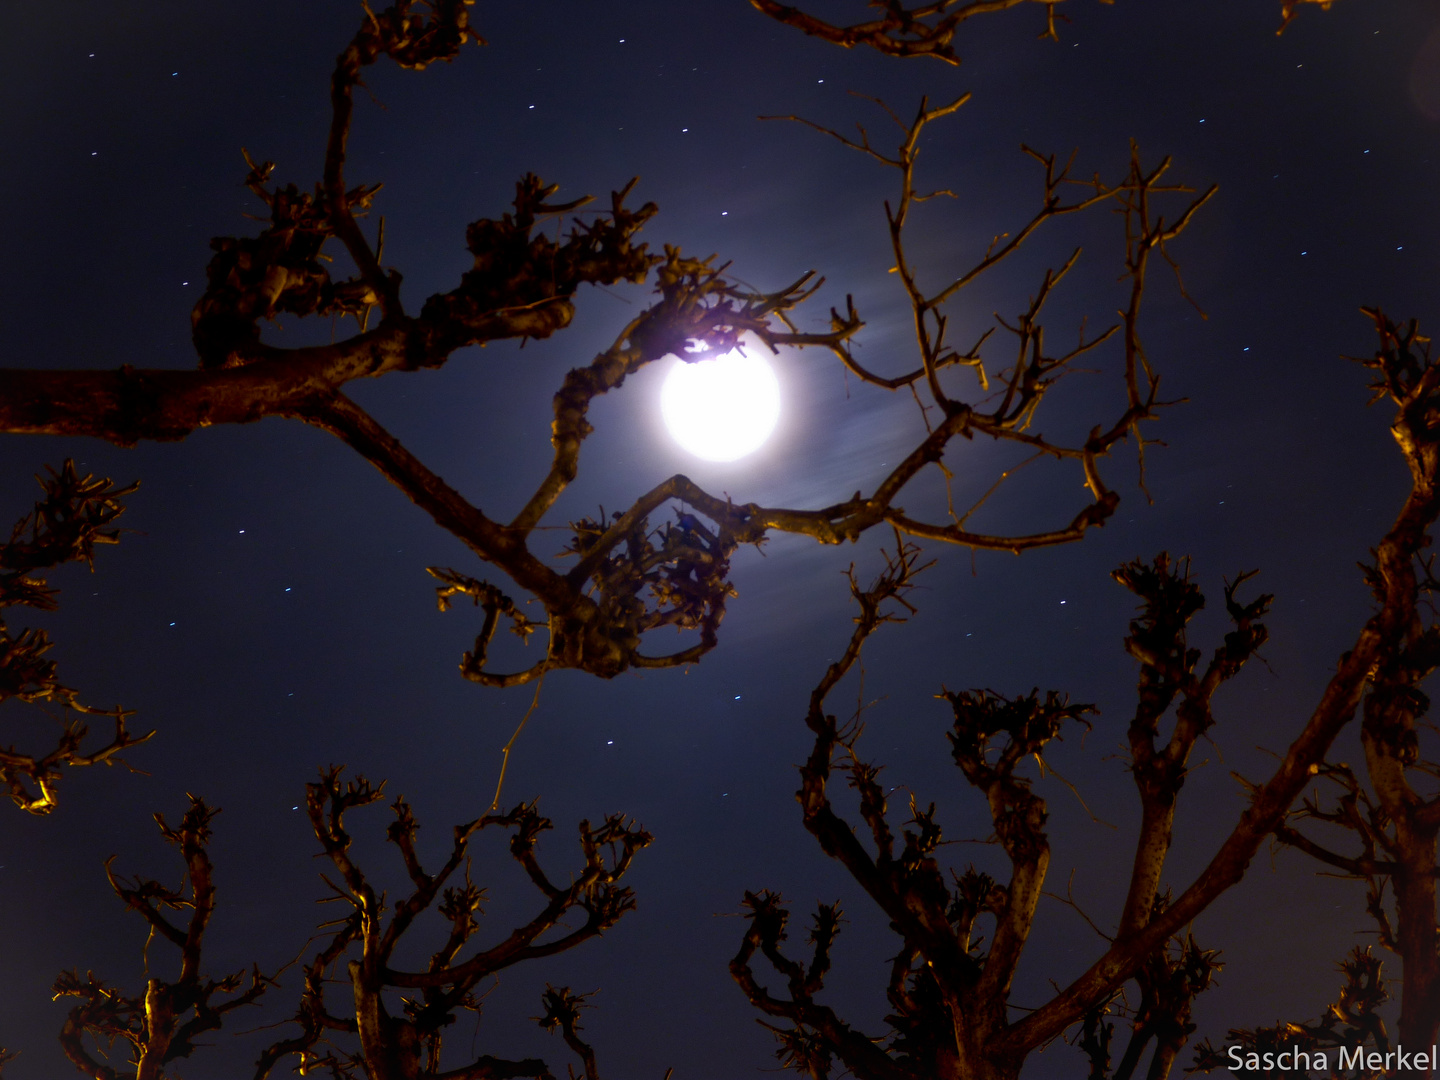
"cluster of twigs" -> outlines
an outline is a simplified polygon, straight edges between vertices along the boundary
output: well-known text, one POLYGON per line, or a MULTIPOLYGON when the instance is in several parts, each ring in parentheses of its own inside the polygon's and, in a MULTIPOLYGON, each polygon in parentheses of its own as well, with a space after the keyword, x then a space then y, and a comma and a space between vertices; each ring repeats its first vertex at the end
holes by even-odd
POLYGON ((26 628, 13 633, 5 618, 6 609, 22 606, 49 612, 58 608, 57 592, 40 573, 76 561, 93 567, 96 546, 118 543, 120 531, 114 524, 125 509, 121 500, 138 486, 116 488, 110 480, 78 473, 72 460, 66 460, 60 469, 38 478, 45 495, 15 526, 8 541, 0 546, 0 703, 10 700, 60 712, 55 717, 63 727, 53 749, 43 753, 24 752, 12 744, 0 748, 0 780, 14 804, 31 813, 46 814, 56 805, 58 782, 64 767, 116 762, 121 752, 151 737, 130 733, 126 721, 133 713, 121 708, 103 709, 81 703, 77 691, 61 683, 56 662, 46 656, 53 644, 45 630, 26 628), (110 740, 102 745, 87 745, 88 727, 83 717, 106 717, 114 724, 110 740))

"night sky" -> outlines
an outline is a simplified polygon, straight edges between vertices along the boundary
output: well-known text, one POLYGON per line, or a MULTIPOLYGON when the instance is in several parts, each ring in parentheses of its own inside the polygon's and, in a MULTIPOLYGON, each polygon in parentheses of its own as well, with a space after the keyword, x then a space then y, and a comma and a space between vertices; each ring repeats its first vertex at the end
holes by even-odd
MULTIPOLYGON (((841 50, 769 21, 742 0, 568 0, 530 4, 480 2, 472 19, 490 44, 417 75, 381 63, 358 95, 349 182, 384 182, 385 262, 402 269, 411 310, 466 270, 465 223, 503 212, 525 171, 602 199, 638 174, 637 197, 661 206, 641 238, 730 262, 738 279, 773 290, 813 268, 828 282, 798 318, 813 329, 850 293, 865 320, 860 360, 890 374, 914 366, 909 313, 890 266, 882 205, 895 177, 812 130, 759 116, 790 113, 891 138, 872 94, 908 117, 921 98, 975 97, 923 144, 922 182, 959 195, 934 209, 916 256, 936 276, 963 268, 1036 209, 1040 179, 1021 142, 1118 179, 1133 137, 1148 161, 1172 154, 1178 181, 1221 189, 1173 250, 1202 318, 1157 264, 1147 304, 1146 341, 1167 398, 1187 398, 1153 426, 1146 502, 1127 448, 1109 462, 1123 504, 1081 544, 1013 556, 932 546, 915 619, 884 631, 866 648, 867 748, 896 792, 938 802, 950 838, 984 838, 989 818, 949 759, 941 688, 1061 689, 1101 710, 1094 731, 1056 746, 1052 760, 1100 821, 1050 779, 1052 883, 1105 926, 1118 915, 1139 808, 1120 752, 1136 670, 1120 646, 1134 601, 1108 574, 1130 558, 1186 553, 1211 602, 1191 637, 1208 652, 1224 633, 1221 579, 1251 568, 1276 601, 1265 655, 1217 698, 1219 725, 1184 790, 1169 882, 1185 886, 1244 805, 1233 771, 1258 779, 1306 717, 1370 603, 1356 565, 1399 507, 1407 476, 1354 356, 1373 348, 1362 303, 1440 327, 1440 6, 1432 0, 1343 0, 1275 35, 1280 5, 1263 0, 1073 2, 1059 43, 1038 40, 1040 8, 974 20, 957 39, 960 67, 841 50)), ((143 924, 108 891, 102 866, 176 882, 181 868, 149 817, 180 814, 191 791, 222 807, 212 844, 221 902, 206 945, 210 972, 287 963, 328 916, 301 793, 319 766, 344 762, 412 800, 431 856, 491 802, 502 746, 531 701, 532 689, 482 690, 456 671, 481 622, 473 608, 436 612, 430 564, 484 577, 487 570, 341 442, 299 423, 274 419, 136 447, 12 436, 0 441, 0 506, 12 521, 28 510, 40 466, 67 458, 121 483, 138 479, 121 545, 55 574, 62 610, 13 620, 52 631, 64 681, 96 705, 125 704, 156 737, 119 768, 69 772, 49 818, 0 807, 0 1043, 23 1052, 6 1075, 29 1080, 70 1074, 55 1039, 67 1006, 48 997, 60 969, 87 969, 133 991, 142 984, 143 924)), ((545 982, 599 992, 584 1023, 606 1076, 730 1080, 773 1067, 773 1042, 728 976, 743 890, 779 889, 798 913, 838 897, 847 911, 827 1001, 877 1035, 893 936, 803 829, 794 799, 808 693, 852 629, 844 568, 875 573, 880 529, 853 547, 784 536, 735 557, 733 600, 716 649, 689 671, 549 676, 511 764, 504 801, 535 798, 554 823, 540 856, 560 877, 579 862, 573 823, 624 810, 657 836, 628 878, 640 907, 598 942, 508 973, 453 1039, 497 1056, 543 1055, 560 1072, 570 1055, 531 1023, 545 982)), ((362 17, 352 1, 1 6, 0 365, 33 368, 194 367, 188 313, 201 294, 210 237, 258 230, 240 149, 277 163, 276 180, 310 186, 321 171, 331 63, 362 17)), ((754 456, 723 466, 691 459, 660 427, 656 369, 598 403, 578 480, 546 523, 624 505, 675 471, 738 501, 816 508, 871 488, 923 433, 913 401, 847 380, 820 350, 778 356, 784 410, 775 437, 754 456)), ((574 326, 549 340, 459 352, 441 371, 391 375, 347 390, 469 500, 501 520, 517 511, 548 465, 550 400, 565 372, 607 347, 648 294, 625 287, 581 290, 574 326)), ((1339 985, 1332 967, 1366 928, 1363 891, 1286 852, 1265 858, 1195 928, 1227 961, 1218 986, 1196 1003, 1201 1035, 1319 1013, 1339 985)), ((1055 335, 1105 321, 1121 302, 1119 220, 1104 212, 1051 229, 953 308, 962 337, 1024 304, 1043 268, 1086 246, 1050 316, 1055 335)), ((1104 948, 1071 909, 1044 902, 1013 1001, 1038 1004, 1104 948)), ((291 1014, 299 991, 295 972, 178 1070, 190 1080, 241 1075, 276 1032, 245 1033, 291 1014)), ((1067 521, 1083 503, 1077 470, 1026 474, 984 511, 995 529, 1067 521)), ((540 905, 493 837, 479 850, 493 938, 540 905)), ((1113 351, 1047 404, 1047 431, 1072 431, 1112 398, 1113 351)), ((1006 459, 986 444, 956 442, 949 457, 959 504, 977 499, 1006 459)), ((353 816, 361 863, 378 881, 400 881, 382 806, 353 816)), ((1073 1076, 1075 1052, 1060 1044, 1030 1059, 1027 1077, 1073 1076)), ((281 346, 328 340, 330 328, 283 319, 266 337, 281 346)), ((44 738, 49 729, 9 707, 4 742, 44 738)), ((943 514, 943 489, 931 482, 901 501, 909 510, 943 514)), ((946 858, 999 868, 998 848, 957 843, 946 858)), ((534 663, 541 636, 525 652, 507 642, 496 666, 534 663)), ((814 11, 843 19, 864 5, 815 0, 814 11)))

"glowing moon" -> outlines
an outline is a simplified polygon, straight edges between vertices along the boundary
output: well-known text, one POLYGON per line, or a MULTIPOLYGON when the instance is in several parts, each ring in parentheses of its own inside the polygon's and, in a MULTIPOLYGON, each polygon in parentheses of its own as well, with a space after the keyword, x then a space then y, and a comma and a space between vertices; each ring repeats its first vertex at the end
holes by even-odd
POLYGON ((690 363, 677 359, 665 380, 661 393, 661 414, 671 435, 683 448, 702 459, 720 462, 734 461, 757 450, 772 433, 780 413, 779 381, 759 350, 752 346, 743 352, 737 349, 714 359, 690 363))

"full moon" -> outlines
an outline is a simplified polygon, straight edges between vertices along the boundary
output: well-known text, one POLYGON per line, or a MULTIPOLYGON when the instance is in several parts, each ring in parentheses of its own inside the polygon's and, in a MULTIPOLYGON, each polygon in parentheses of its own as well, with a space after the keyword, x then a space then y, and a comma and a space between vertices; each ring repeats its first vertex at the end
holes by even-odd
POLYGON ((661 414, 671 435, 684 449, 705 460, 721 462, 734 461, 757 450, 772 433, 780 413, 779 384, 774 372, 755 346, 742 351, 738 348, 717 358, 696 362, 676 359, 661 390, 661 414))

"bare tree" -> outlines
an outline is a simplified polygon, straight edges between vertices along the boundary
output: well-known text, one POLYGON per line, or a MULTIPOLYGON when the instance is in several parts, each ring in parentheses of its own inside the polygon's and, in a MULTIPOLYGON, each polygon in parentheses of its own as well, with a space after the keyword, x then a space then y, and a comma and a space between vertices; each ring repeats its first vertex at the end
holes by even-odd
POLYGON ((827 696, 858 662, 866 637, 897 616, 916 569, 916 548, 904 546, 869 590, 851 583, 861 614, 844 656, 832 664, 812 695, 806 722, 816 737, 798 796, 805 826, 877 904, 901 939, 886 991, 893 1011, 885 1041, 858 1032, 815 998, 823 988, 840 915, 835 907, 822 907, 815 919, 808 967, 782 954, 788 914, 775 894, 746 895, 751 927, 730 970, 754 1005, 788 1024, 777 1028, 783 1062, 817 1078, 830 1076, 834 1058, 855 1075, 876 1080, 928 1077, 980 1080, 1018 1076, 1027 1054, 1083 1020, 1096 1077, 1130 1078, 1153 1041, 1152 1075, 1163 1075, 1193 1029, 1189 1004, 1210 982, 1217 955, 1182 937, 1160 883, 1175 806, 1192 746, 1211 725, 1210 700, 1264 642, 1268 595, 1242 606, 1234 595, 1244 576, 1226 589, 1225 600, 1236 627, 1202 672, 1194 670, 1200 654, 1186 645, 1184 627, 1205 602, 1184 567, 1162 555, 1151 564, 1130 563, 1115 575, 1144 601, 1142 615, 1132 625, 1126 648, 1141 660, 1140 703, 1130 727, 1131 757, 1144 813, 1128 897, 1100 966, 1117 969, 1082 1005, 1041 1006, 1050 1024, 1029 1028, 1011 1019, 1010 991, 1044 889, 1050 857, 1046 804, 1022 770, 1027 760, 1042 763, 1047 745, 1074 724, 1089 729, 1091 708, 1054 691, 1009 697, 987 690, 944 693, 955 716, 949 738, 953 760, 988 805, 995 836, 1012 866, 1008 882, 969 867, 948 882, 938 856, 943 837, 933 804, 923 809, 913 795, 903 830, 897 839, 877 766, 859 755, 860 722, 842 724, 824 710, 827 696), (1131 1040, 1114 1072, 1109 1067, 1110 1030, 1102 1018, 1131 976, 1140 985, 1131 1040), (863 829, 852 826, 830 800, 829 780, 837 769, 858 794, 863 829), (784 997, 763 986, 751 965, 757 951, 786 979, 784 997), (1159 739, 1159 722, 1173 704, 1179 707, 1169 738, 1159 739))
POLYGON ((995 1080, 1016 1077, 1028 1054, 1073 1028, 1097 1078, 1134 1076, 1148 1042, 1154 1044, 1147 1077, 1165 1077, 1192 1030, 1190 1001, 1209 985, 1217 957, 1196 945, 1186 929, 1218 896, 1241 879, 1255 853, 1272 833, 1372 882, 1370 906, 1382 923, 1382 943, 1400 953, 1405 970, 1399 1030, 1401 1043, 1428 1047, 1436 1031, 1436 796, 1420 797, 1404 782, 1405 770, 1432 775, 1416 754, 1416 723, 1426 703, 1417 685, 1440 661, 1440 631, 1424 618, 1417 599, 1434 584, 1424 557, 1440 507, 1440 369, 1417 330, 1370 311, 1380 342, 1372 360, 1376 395, 1395 404, 1394 436, 1411 472, 1411 492, 1364 570, 1378 606, 1338 665, 1317 706, 1268 779, 1249 783, 1250 803, 1202 872, 1187 885, 1166 892, 1163 880, 1177 806, 1193 744, 1214 726, 1213 696, 1265 642, 1269 595, 1242 604, 1235 592, 1249 574, 1225 586, 1225 606, 1234 626, 1205 666, 1186 638, 1186 625, 1205 602, 1184 566, 1165 558, 1125 565, 1114 576, 1143 601, 1124 645, 1140 666, 1137 706, 1129 726, 1129 761, 1140 802, 1140 826, 1124 905, 1103 933, 1109 944, 1083 974, 1038 1007, 1017 1015, 1009 1000, 1011 981, 1030 932, 1049 863, 1046 804, 1020 770, 1027 760, 1043 765, 1046 746, 1090 711, 1055 692, 1007 697, 988 690, 944 693, 954 713, 950 752, 969 784, 984 796, 1011 874, 1003 883, 969 868, 948 883, 936 855, 942 838, 934 810, 912 801, 899 847, 876 766, 859 755, 860 724, 843 725, 824 710, 827 696, 857 662, 866 637, 897 616, 916 569, 916 549, 902 544, 869 590, 851 584, 860 612, 850 644, 813 691, 805 723, 816 737, 798 795, 805 827, 883 912, 902 941, 886 992, 895 1011, 884 1039, 861 1034, 816 999, 828 972, 839 912, 823 906, 815 919, 808 966, 782 953, 788 915, 774 894, 747 895, 751 927, 730 969, 749 999, 780 1025, 781 1060, 817 1078, 829 1075, 833 1059, 864 1080, 937 1077, 995 1080), (1351 828, 1362 836, 1358 858, 1328 853, 1286 824, 1291 806, 1324 765, 1329 748, 1364 699, 1367 766, 1378 796, 1369 804, 1347 770, 1327 767, 1351 792, 1332 813, 1310 801, 1301 813, 1351 828), (1130 979, 1139 991, 1129 1046, 1112 1070, 1107 1012, 1130 979), (837 768, 858 793, 863 829, 850 825, 832 805, 828 784, 837 768), (765 987, 751 966, 759 951, 785 980, 783 994, 765 987), (1393 878, 1398 916, 1393 933, 1374 880, 1393 878), (989 942, 981 944, 979 921, 990 924, 989 942))
POLYGON ((472 222, 465 238, 475 264, 454 290, 429 297, 415 315, 402 304, 399 272, 383 265, 383 219, 371 242, 360 223, 375 201, 378 185, 352 185, 345 173, 355 91, 366 68, 385 57, 412 71, 455 58, 466 43, 481 40, 469 22, 470 0, 400 1, 366 14, 331 76, 332 115, 322 180, 310 191, 272 183, 273 165, 250 162, 247 184, 268 208, 269 223, 257 237, 215 239, 206 290, 192 316, 200 370, 0 371, 0 432, 95 436, 124 446, 145 439, 179 439, 201 426, 284 415, 323 429, 350 445, 474 554, 544 606, 544 619, 526 616, 509 589, 456 570, 436 568, 442 605, 465 594, 484 610, 482 629, 461 668, 468 678, 493 687, 527 682, 554 668, 575 668, 608 678, 633 667, 670 667, 692 663, 713 647, 730 596, 729 560, 736 548, 781 530, 836 544, 882 524, 960 545, 1013 551, 1072 541, 1113 514, 1119 497, 1099 471, 1103 458, 1156 412, 1158 381, 1140 345, 1138 321, 1148 258, 1182 230, 1203 196, 1168 222, 1151 208, 1157 196, 1182 189, 1160 183, 1167 162, 1147 171, 1135 160, 1119 182, 1077 181, 1057 158, 1033 154, 1042 164, 1041 208, 1030 221, 938 286, 923 289, 902 247, 905 228, 925 194, 912 187, 916 145, 923 128, 961 105, 919 109, 894 157, 852 142, 901 173, 901 190, 889 223, 901 280, 914 311, 918 355, 912 372, 872 373, 858 363, 849 344, 864 325, 852 305, 832 311, 825 330, 800 330, 792 313, 819 286, 810 273, 768 294, 741 286, 713 259, 691 258, 668 244, 659 256, 635 239, 657 208, 627 204, 634 182, 613 193, 607 210, 588 211, 588 199, 554 202, 556 187, 529 175, 518 183, 512 212, 472 222), (532 548, 533 535, 578 473, 591 403, 646 366, 669 356, 701 361, 737 347, 750 334, 766 348, 823 346, 868 384, 925 397, 926 432, 875 488, 820 508, 770 508, 711 495, 681 474, 670 478, 609 519, 574 521, 568 567, 553 566, 532 548), (450 487, 342 391, 351 380, 438 367, 464 347, 500 340, 546 338, 569 325, 582 286, 653 280, 657 299, 619 332, 610 348, 570 372, 554 396, 553 457, 525 504, 507 521, 490 515, 450 487), (960 348, 946 340, 946 305, 1053 217, 1119 202, 1126 210, 1130 295, 1122 311, 1124 403, 1116 415, 1093 417, 1092 434, 1074 445, 1048 438, 1036 427, 1038 410, 1062 371, 1116 332, 1106 331, 1057 356, 1044 351, 1040 308, 1076 258, 1044 274, 1034 298, 1004 328, 1016 336, 1016 357, 991 384, 978 343, 960 348), (1049 528, 1018 534, 975 532, 958 513, 935 522, 909 516, 897 502, 917 476, 977 436, 1014 443, 1082 473, 1089 500, 1049 528), (358 333, 328 346, 282 350, 262 340, 261 323, 283 312, 303 317, 354 317, 358 333), (487 653, 502 619, 524 639, 542 625, 549 637, 543 655, 523 671, 492 672, 487 653), (658 654, 644 647, 662 627, 691 632, 687 643, 658 654), (355 270, 337 281, 322 260, 337 239, 355 270), (541 223, 570 215, 574 224, 559 240, 538 230, 541 223), (652 523, 668 505, 678 512, 674 524, 652 523), (951 368, 966 368, 967 390, 953 385, 951 368))
POLYGON ((220 1029, 227 1014, 258 999, 272 982, 254 966, 248 977, 238 972, 217 980, 202 974, 202 946, 216 902, 213 868, 207 852, 214 810, 194 796, 178 827, 170 827, 159 812, 154 816, 166 841, 177 848, 186 867, 183 888, 176 890, 150 879, 122 880, 106 867, 111 888, 126 905, 143 916, 150 927, 149 940, 160 938, 180 950, 180 973, 173 983, 151 975, 143 993, 133 996, 108 986, 89 972, 82 980, 77 970, 60 974, 54 985, 54 997, 77 998, 60 1035, 61 1046, 77 1069, 92 1080, 116 1080, 125 1075, 140 1080, 162 1080, 167 1065, 194 1052, 198 1036, 220 1029), (130 1055, 122 1071, 104 1060, 118 1041, 130 1055), (175 924, 164 912, 189 909, 191 915, 184 928, 175 924))
MULTIPOLYGON (((923 130, 964 106, 966 96, 901 120, 898 149, 819 128, 900 175, 886 215, 897 275, 915 319, 916 364, 894 375, 868 370, 850 348, 863 323, 852 305, 832 310, 826 331, 801 331, 794 312, 819 286, 809 274, 771 294, 738 285, 714 262, 635 242, 656 207, 627 207, 633 181, 597 216, 532 175, 520 180, 512 212, 468 226, 474 269, 412 316, 401 302, 399 273, 383 265, 383 219, 372 243, 360 226, 379 186, 348 186, 345 168, 355 86, 382 55, 416 71, 481 40, 468 23, 469 0, 400 1, 365 18, 332 75, 332 120, 322 181, 312 191, 272 183, 274 165, 249 161, 248 185, 270 212, 259 237, 216 239, 205 293, 192 315, 199 371, 0 372, 0 431, 95 436, 123 445, 276 414, 298 419, 343 439, 475 554, 544 605, 544 622, 528 617, 507 590, 454 569, 433 568, 441 608, 466 595, 485 613, 462 672, 482 685, 511 686, 566 666, 608 678, 630 668, 686 665, 714 647, 731 586, 728 561, 738 546, 783 530, 838 544, 883 523, 897 530, 897 550, 876 586, 853 589, 862 613, 847 650, 812 693, 807 723, 815 739, 799 793, 805 826, 888 916, 902 943, 886 990, 895 1011, 881 1040, 862 1034, 820 1001, 840 920, 837 907, 819 909, 806 964, 785 955, 788 913, 774 893, 747 894, 749 929, 730 969, 750 1000, 777 1023, 784 1063, 820 1078, 838 1061, 859 1077, 1015 1078, 1030 1052, 1070 1030, 1100 1078, 1165 1077, 1194 1029, 1189 1010, 1219 965, 1185 928, 1242 875, 1267 835, 1300 845, 1285 815, 1366 693, 1366 728, 1405 769, 1431 631, 1417 630, 1415 566, 1436 516, 1435 382, 1425 341, 1376 315, 1382 390, 1397 402, 1396 436, 1412 467, 1412 497, 1377 551, 1371 578, 1379 604, 1304 729, 1199 878, 1174 894, 1162 887, 1176 808, 1193 745, 1212 725, 1211 698, 1262 646, 1268 597, 1239 602, 1240 576, 1224 593, 1234 628, 1203 668, 1184 634, 1203 599, 1184 566, 1163 557, 1116 571, 1144 605, 1125 644, 1142 669, 1129 742, 1142 819, 1127 896, 1095 964, 1043 1006, 1018 1019, 1009 997, 1048 873, 1047 806, 1022 768, 1091 711, 1059 694, 950 693, 952 757, 985 802, 1011 871, 1004 883, 971 868, 945 882, 935 810, 914 804, 897 839, 875 765, 859 756, 860 729, 824 712, 826 699, 903 597, 918 566, 906 536, 1011 552, 1076 540, 1112 515, 1120 498, 1099 470, 1110 450, 1131 437, 1144 460, 1142 428, 1163 402, 1138 329, 1149 261, 1185 229, 1210 194, 1163 182, 1170 159, 1146 169, 1134 147, 1122 180, 1078 180, 1057 157, 1027 150, 1043 169, 1040 210, 936 286, 922 282, 905 242, 916 208, 939 194, 916 188, 916 160, 923 130), (734 349, 748 333, 767 346, 823 346, 865 384, 916 395, 927 434, 873 491, 818 509, 769 508, 718 498, 675 475, 609 519, 574 521, 566 573, 542 560, 529 541, 577 474, 592 401, 668 355, 695 362, 734 349), (492 518, 448 486, 341 391, 350 380, 441 366, 467 345, 550 336, 569 325, 580 286, 646 281, 653 273, 658 299, 555 393, 551 466, 511 520, 492 518), (1027 305, 997 326, 1015 339, 1014 361, 997 366, 981 353, 992 331, 962 349, 948 341, 947 305, 1053 217, 1117 206, 1125 223, 1127 299, 1118 324, 1055 356, 1045 351, 1043 308, 1080 253, 1046 271, 1027 305), (1080 469, 1090 500, 1067 520, 1035 533, 994 535, 967 527, 976 508, 934 522, 909 515, 896 502, 917 475, 978 434, 1080 469), (1035 427, 1044 397, 1075 360, 1113 339, 1121 351, 1125 404, 1075 444, 1049 439, 1035 427), (331 346, 285 350, 263 342, 260 323, 279 314, 354 317, 359 332, 331 346), (487 653, 502 619, 522 638, 545 626, 545 656, 523 672, 491 672, 487 653), (828 784, 837 767, 860 796, 858 834, 831 803, 828 784), (645 635, 664 627, 696 632, 699 641, 660 656, 642 651, 645 635), (321 257, 338 238, 355 274, 336 282, 321 257), (753 968, 757 952, 780 974, 784 991, 770 989, 753 968), (1125 1019, 1132 1036, 1114 1063, 1112 1015, 1125 1019), (536 232, 540 222, 575 215, 561 240, 536 232), (688 510, 655 529, 650 518, 672 503, 688 510), (1169 220, 1156 201, 1185 195, 1169 220)), ((289 1056, 341 1078, 551 1076, 543 1061, 484 1058, 444 1068, 441 1035, 484 977, 519 961, 552 955, 608 930, 634 903, 618 882, 649 835, 616 817, 580 831, 586 867, 562 889, 539 868, 533 849, 547 822, 529 805, 457 826, 451 856, 434 876, 419 865, 411 809, 399 800, 387 836, 400 852, 414 891, 389 912, 351 856, 344 815, 381 799, 381 789, 331 770, 307 791, 308 813, 350 911, 307 965, 295 1036, 267 1049, 256 1066, 258 1080, 289 1056), (471 836, 490 825, 513 831, 512 853, 546 899, 542 912, 494 946, 459 959, 477 930, 478 889, 460 871, 471 836), (424 972, 391 969, 392 952, 419 914, 433 906, 451 927, 424 972), (326 987, 344 959, 354 1014, 326 1002, 326 987)), ((182 952, 182 976, 128 999, 93 979, 62 975, 56 993, 80 998, 64 1035, 72 1061, 98 1079, 120 1075, 96 1060, 84 1038, 128 1042, 136 1077, 158 1077, 228 1010, 259 997, 269 979, 200 981, 199 947, 214 900, 205 850, 210 812, 197 800, 179 830, 161 826, 187 859, 188 896, 147 881, 113 888, 182 952), (181 932, 159 909, 190 906, 191 928, 181 932)), ((840 29, 766 0, 753 0, 764 13, 838 44, 954 60, 952 34, 963 19, 1024 1, 884 5, 875 23, 840 29)), ((106 760, 133 742, 118 708, 112 745, 83 755, 77 726, 54 756, 14 756, 15 800, 33 811, 51 807, 56 767, 106 760)), ((54 499, 88 508, 91 543, 111 541, 122 490, 75 476, 54 499)), ((540 1023, 559 1032, 595 1080, 595 1054, 579 1035, 582 997, 551 987, 540 1023)), ((1315 1046, 1353 1031, 1384 1044, 1373 993, 1335 1025, 1306 1029, 1315 1046)), ((1416 960, 1416 1003, 1400 1030, 1435 1030, 1433 977, 1416 960)), ((52 700, 87 713, 41 664, 19 700, 52 700)), ((1428 833, 1429 928, 1413 938, 1435 954, 1434 827, 1428 833)), ((1357 954, 1346 973, 1359 993, 1376 984, 1379 968, 1357 954)), ((16 562, 12 596, 49 595, 16 562)), ((1364 876, 1399 880, 1398 862, 1374 863, 1373 836, 1364 876)), ((45 641, 20 637, 14 654, 38 657, 45 641)), ((1043 2, 1053 36, 1057 3, 1043 2)))
POLYGON ((42 753, 18 749, 13 743, 0 749, 0 780, 14 804, 34 814, 47 814, 56 804, 58 783, 63 767, 117 762, 122 751, 145 741, 150 735, 132 735, 126 724, 132 713, 122 708, 102 709, 82 703, 77 691, 61 683, 56 662, 46 657, 53 645, 44 629, 23 628, 13 633, 3 614, 10 607, 27 607, 43 611, 56 610, 58 590, 39 574, 71 562, 81 562, 92 568, 96 546, 118 543, 120 530, 113 525, 125 509, 121 500, 136 489, 136 484, 117 489, 110 480, 79 474, 72 461, 66 460, 60 470, 37 477, 45 495, 15 526, 8 541, 0 546, 0 703, 12 701, 49 713, 62 727, 54 748, 42 753), (101 745, 87 743, 88 727, 84 717, 107 717, 114 727, 109 741, 101 745))
MULTIPOLYGON (((323 851, 339 874, 324 881, 351 913, 326 925, 323 945, 303 968, 303 984, 294 1021, 300 1032, 263 1050, 253 1076, 262 1080, 289 1058, 301 1074, 323 1069, 335 1078, 485 1080, 524 1077, 554 1079, 540 1059, 508 1060, 485 1054, 459 1067, 442 1068, 442 1035, 460 1011, 480 1011, 475 986, 518 963, 554 956, 602 934, 636 905, 631 890, 618 884, 637 852, 651 842, 650 834, 615 815, 595 827, 582 821, 578 830, 584 865, 561 886, 542 869, 536 854, 538 837, 552 825, 529 803, 456 826, 449 858, 433 875, 423 869, 416 851, 417 824, 408 803, 397 798, 386 837, 397 848, 414 891, 390 906, 371 885, 351 855, 345 815, 382 800, 384 784, 372 785, 362 777, 342 782, 340 768, 332 767, 306 789, 306 810, 323 851), (510 833, 510 853, 544 898, 535 916, 490 946, 463 956, 481 925, 484 891, 470 879, 470 839, 490 827, 510 833), (433 908, 449 926, 423 971, 409 972, 392 966, 394 952, 422 914, 433 908), (327 1000, 326 988, 337 981, 348 985, 343 1008, 327 1000)), ((60 1033, 68 1058, 91 1080, 164 1080, 168 1064, 192 1054, 198 1036, 220 1029, 229 1012, 255 1002, 279 981, 255 968, 217 980, 202 975, 202 950, 216 902, 213 868, 207 850, 214 810, 192 795, 191 806, 176 829, 155 814, 165 839, 179 849, 187 870, 179 891, 145 878, 127 882, 106 869, 113 891, 150 924, 150 939, 160 938, 180 949, 182 970, 173 983, 151 976, 143 994, 130 996, 89 974, 62 973, 55 983, 55 997, 79 998, 60 1033), (104 1060, 117 1041, 128 1049, 129 1058, 120 1068, 104 1060), (189 909, 191 917, 182 929, 164 911, 189 909)), ((599 1080, 595 1054, 579 1035, 584 996, 550 986, 544 995, 541 1027, 559 1032, 581 1060, 585 1080, 599 1080)), ((13 1056, 0 1051, 0 1067, 13 1056)))

